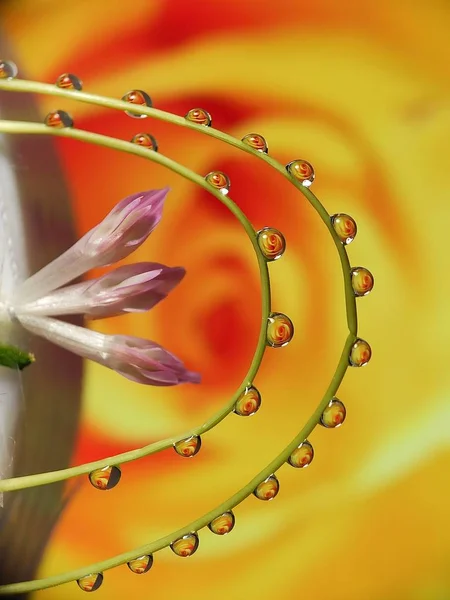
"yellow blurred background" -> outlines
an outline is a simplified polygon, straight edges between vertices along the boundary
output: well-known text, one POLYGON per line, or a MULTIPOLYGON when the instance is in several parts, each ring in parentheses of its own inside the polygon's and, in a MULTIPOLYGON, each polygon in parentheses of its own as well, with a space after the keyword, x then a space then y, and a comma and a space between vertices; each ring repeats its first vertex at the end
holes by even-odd
MULTIPOLYGON (((224 599, 399 600, 448 600, 450 596, 449 448, 450 444, 448 273, 450 155, 449 46, 450 15, 448 2, 262 0, 77 0, 19 0, 2 4, 1 21, 23 78, 51 82, 64 71, 81 77, 86 91, 119 97, 134 87, 148 91, 156 107, 182 115, 197 105, 211 112, 214 126, 237 137, 256 130, 267 138, 270 154, 284 164, 299 156, 313 163, 317 175, 313 189, 330 213, 345 212, 357 219, 358 235, 349 249, 351 264, 367 266, 375 275, 375 291, 358 301, 360 335, 372 345, 373 359, 366 369, 349 371, 338 394, 348 409, 347 422, 338 431, 316 430, 310 438, 317 454, 310 468, 298 471, 286 465, 278 472, 282 490, 273 502, 265 503, 251 497, 235 510, 236 529, 224 539, 202 529, 198 553, 186 561, 165 550, 157 553, 150 573, 136 577, 125 566, 107 571, 98 598, 224 599)), ((231 415, 204 437, 202 451, 190 462, 170 450, 124 466, 120 486, 104 494, 83 481, 56 527, 40 567, 41 578, 105 559, 165 535, 215 507, 245 484, 292 440, 317 405, 331 378, 345 338, 345 314, 339 261, 329 234, 302 195, 263 163, 204 136, 152 120, 138 121, 116 112, 41 96, 38 100, 42 116, 54 108, 69 109, 78 127, 126 139, 143 130, 155 135, 161 151, 203 175, 214 169, 226 171, 232 182, 230 195, 258 228, 274 225, 286 235, 286 256, 270 266, 274 308, 291 316, 297 332, 289 347, 268 351, 255 383, 263 396, 262 410, 250 420, 231 415)), ((187 267, 187 277, 166 301, 146 315, 116 318, 95 325, 99 330, 145 336, 161 343, 203 374, 203 384, 170 389, 141 387, 93 364, 86 365, 82 420, 73 465, 135 448, 201 424, 225 403, 244 377, 255 349, 260 317, 260 293, 256 259, 242 228, 218 202, 186 181, 147 161, 61 138, 56 143, 70 191, 79 235, 94 225, 119 200, 133 192, 170 185, 171 189, 160 226, 133 258, 187 267)), ((76 599, 82 593, 74 583, 34 594, 36 600, 76 599)))

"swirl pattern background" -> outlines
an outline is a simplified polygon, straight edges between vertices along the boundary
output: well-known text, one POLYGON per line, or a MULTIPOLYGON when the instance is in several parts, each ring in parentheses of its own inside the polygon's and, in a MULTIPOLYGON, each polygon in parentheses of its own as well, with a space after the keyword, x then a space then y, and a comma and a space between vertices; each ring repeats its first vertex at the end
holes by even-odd
MULTIPOLYGON (((448 476, 450 407, 448 284, 449 167, 450 122, 448 41, 449 13, 446 2, 369 3, 290 0, 266 1, 135 0, 131 3, 81 0, 69 4, 48 0, 20 0, 3 4, 1 18, 15 48, 22 77, 52 82, 63 72, 72 71, 84 80, 84 89, 120 98, 132 88, 147 90, 156 107, 182 115, 196 106, 208 110, 215 126, 238 137, 257 131, 266 137, 270 153, 284 163, 302 157, 315 166, 314 190, 330 213, 348 213, 356 219, 359 233, 349 250, 352 266, 365 266, 376 276, 374 293, 358 300, 361 337, 370 342, 375 354, 367 370, 350 370, 338 394, 348 410, 345 424, 336 431, 320 428, 310 438, 316 455, 308 470, 285 466, 278 474, 281 491, 271 503, 251 498, 235 510, 236 525, 226 538, 202 530, 198 551, 189 560, 177 557, 168 549, 156 555, 151 572, 138 578, 125 567, 107 572, 97 597, 180 598, 189 590, 197 599, 250 597, 291 599, 302 596, 322 600, 438 600, 450 597, 450 528, 448 514, 448 476)), ((232 415, 204 438, 200 453, 188 462, 171 450, 124 467, 120 485, 108 492, 98 492, 86 480, 74 488, 73 498, 55 531, 39 572, 42 577, 106 558, 168 533, 212 508, 243 485, 290 441, 314 409, 332 374, 345 337, 345 316, 340 269, 334 246, 319 218, 294 188, 258 161, 197 133, 93 107, 40 98, 42 115, 57 107, 72 112, 77 127, 130 139, 139 132, 153 134, 162 152, 203 174, 221 170, 231 178, 230 194, 257 228, 274 227, 286 237, 287 251, 270 266, 273 285, 273 310, 288 315, 296 326, 294 339, 286 348, 269 349, 255 384, 262 395, 262 407, 251 419, 232 415)), ((120 317, 94 325, 102 331, 143 335, 159 341, 203 374, 203 385, 170 389, 142 388, 90 363, 86 368, 83 420, 73 464, 121 452, 178 433, 203 422, 227 400, 245 374, 255 348, 260 316, 258 272, 252 248, 233 217, 208 194, 149 162, 67 140, 57 140, 62 166, 70 185, 76 222, 80 235, 101 218, 116 201, 139 190, 169 185, 172 189, 161 225, 135 258, 185 266, 188 274, 179 289, 148 315, 120 317)), ((75 585, 35 594, 36 599, 79 598, 80 590, 75 585)))

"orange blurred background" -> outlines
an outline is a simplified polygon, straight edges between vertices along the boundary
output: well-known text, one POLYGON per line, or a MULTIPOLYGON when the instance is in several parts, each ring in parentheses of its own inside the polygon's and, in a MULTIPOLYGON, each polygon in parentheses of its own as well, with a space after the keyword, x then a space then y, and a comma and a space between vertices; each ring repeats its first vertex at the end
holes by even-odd
MULTIPOLYGON (((357 219, 359 235, 349 249, 351 264, 369 267, 377 281, 370 297, 359 299, 360 335, 373 346, 373 359, 367 369, 349 371, 338 393, 348 410, 346 423, 338 431, 316 430, 310 438, 317 454, 310 468, 302 472, 285 465, 279 472, 281 492, 271 504, 250 497, 235 510, 236 529, 224 539, 202 529, 198 553, 187 561, 166 550, 157 553, 150 573, 136 577, 125 566, 107 571, 98 598, 229 599, 262 598, 330 600, 446 600, 450 598, 449 449, 450 406, 448 285, 449 161, 450 120, 448 35, 450 18, 448 2, 381 2, 278 0, 173 0, 93 1, 19 0, 5 4, 0 15, 23 78, 51 82, 62 72, 76 73, 84 81, 84 90, 118 98, 134 87, 149 92, 155 107, 181 115, 197 105, 211 111, 214 126, 239 138, 253 130, 267 137, 270 154, 283 163, 302 156, 316 167, 314 190, 330 213, 345 212, 357 219)), ((300 193, 260 161, 200 134, 148 119, 139 121, 118 112, 41 96, 38 100, 42 115, 57 107, 72 112, 77 127, 126 139, 143 130, 157 138, 161 152, 203 175, 214 169, 224 170, 232 180, 230 195, 257 228, 273 226, 285 233, 288 250, 282 259, 271 265, 273 309, 290 315, 297 333, 288 348, 268 350, 255 383, 264 397, 261 411, 249 420, 232 415, 204 436, 202 451, 190 462, 170 450, 124 466, 121 484, 104 494, 83 481, 55 530, 38 574, 44 577, 105 559, 170 533, 219 504, 245 484, 291 441, 317 405, 335 369, 345 337, 345 312, 340 265, 329 233, 300 193)), ((241 227, 222 205, 189 182, 150 162, 70 140, 55 140, 70 190, 79 235, 88 230, 118 201, 130 193, 169 185, 171 190, 160 227, 132 258, 185 266, 188 276, 166 301, 146 315, 116 318, 94 325, 101 331, 145 336, 158 341, 203 375, 203 385, 170 389, 141 387, 95 364, 86 364, 82 423, 73 460, 74 465, 135 448, 202 424, 228 400, 246 373, 256 345, 260 316, 260 290, 255 255, 241 227)), ((36 600, 76 599, 82 593, 74 583, 34 594, 36 600)))

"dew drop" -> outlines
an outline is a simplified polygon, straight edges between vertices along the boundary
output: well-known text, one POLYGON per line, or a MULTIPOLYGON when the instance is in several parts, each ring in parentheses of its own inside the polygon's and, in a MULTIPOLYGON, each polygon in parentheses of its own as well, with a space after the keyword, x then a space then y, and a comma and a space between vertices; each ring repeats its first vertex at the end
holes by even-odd
POLYGON ((275 348, 282 347, 288 344, 292 340, 294 333, 294 327, 292 322, 284 313, 271 313, 268 318, 267 337, 267 344, 275 348))
POLYGON ((218 535, 225 535, 232 531, 234 527, 235 523, 235 519, 234 515, 232 511, 228 511, 217 517, 211 521, 208 526, 210 530, 214 533, 218 535))
POLYGON ((291 454, 287 462, 292 466, 296 468, 304 468, 308 467, 311 463, 314 457, 314 452, 313 447, 309 441, 306 440, 296 448, 291 454))
POLYGON ((106 467, 92 471, 89 475, 89 479, 91 484, 97 489, 104 491, 105 490, 109 490, 117 486, 121 478, 121 471, 119 467, 115 466, 106 466, 106 467))
POLYGON ((297 159, 292 161, 286 165, 287 171, 291 174, 294 179, 301 182, 303 186, 308 187, 314 182, 315 177, 315 173, 312 165, 308 162, 302 159, 297 159))
POLYGON ((177 555, 183 557, 188 557, 195 553, 198 548, 199 544, 199 539, 197 533, 190 533, 178 539, 170 544, 172 551, 177 555))
POLYGON ((364 366, 368 363, 371 358, 372 353, 370 345, 365 341, 358 338, 352 346, 350 352, 349 361, 351 366, 360 367, 364 366))
POLYGON ((340 213, 332 216, 331 218, 331 222, 336 233, 341 242, 345 245, 351 243, 354 239, 357 233, 357 227, 356 223, 352 217, 346 214, 340 213))
POLYGON ((191 436, 191 437, 180 441, 175 443, 174 446, 175 451, 181 456, 190 458, 195 456, 199 451, 201 447, 201 440, 200 436, 191 436))
POLYGON ((128 568, 134 573, 139 574, 143 574, 149 571, 153 564, 153 557, 150 553, 150 555, 144 555, 132 560, 127 563, 128 568))
POLYGON ((260 500, 269 501, 275 498, 279 491, 279 481, 275 475, 270 475, 267 479, 260 483, 252 493, 260 500))
POLYGON ((258 390, 254 387, 250 385, 241 395, 236 402, 234 410, 235 413, 240 416, 250 416, 255 414, 259 409, 261 405, 261 396, 258 390))
POLYGON ((0 60, 0 79, 12 79, 18 76, 18 69, 15 63, 11 61, 7 60, 0 60))
POLYGON ((352 287, 356 296, 364 296, 370 293, 373 288, 374 284, 374 280, 373 276, 367 268, 361 267, 356 267, 351 270, 352 287))
POLYGON ((185 115, 185 119, 191 122, 208 127, 212 125, 212 118, 209 112, 203 109, 199 108, 196 108, 189 110, 187 114, 185 115))
POLYGON ((47 114, 44 120, 45 125, 49 127, 56 128, 68 128, 73 127, 74 123, 72 117, 66 112, 61 110, 57 110, 51 112, 47 114))
POLYGON ((327 428, 335 428, 340 427, 343 423, 346 417, 346 410, 344 405, 338 398, 333 398, 323 412, 320 421, 321 425, 327 428))
POLYGON ((274 228, 267 227, 257 232, 258 244, 266 260, 271 261, 281 258, 286 248, 286 242, 283 234, 274 228))
POLYGON ((268 147, 267 143, 265 139, 262 135, 255 133, 251 133, 246 135, 241 139, 243 143, 260 152, 268 153, 268 147))
POLYGON ((57 79, 55 83, 56 86, 62 89, 65 89, 81 91, 82 89, 82 82, 77 76, 70 73, 65 73, 60 75, 57 79))
MULTIPOLYGON (((152 101, 149 95, 145 91, 139 90, 132 90, 123 96, 121 100, 138 106, 143 106, 152 107, 152 101)), ((143 114, 138 114, 129 110, 124 113, 133 118, 145 118, 148 116, 143 114)))
POLYGON ((138 133, 131 139, 131 143, 133 143, 144 147, 150 150, 158 151, 158 144, 155 138, 151 134, 147 133, 138 133))
POLYGON ((205 180, 212 186, 220 191, 222 194, 227 195, 229 191, 231 185, 229 177, 224 173, 220 171, 212 171, 205 176, 205 180))
POLYGON ((103 581, 103 573, 93 573, 95 574, 90 574, 83 577, 77 580, 77 583, 81 590, 88 592, 92 592, 98 590, 101 585, 102 585, 103 581))

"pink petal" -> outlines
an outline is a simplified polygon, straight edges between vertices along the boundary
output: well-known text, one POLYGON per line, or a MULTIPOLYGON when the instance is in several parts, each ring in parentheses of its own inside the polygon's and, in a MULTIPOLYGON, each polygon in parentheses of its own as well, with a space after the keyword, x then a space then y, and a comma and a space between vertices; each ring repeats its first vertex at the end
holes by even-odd
POLYGON ((110 341, 110 366, 129 379, 145 384, 160 386, 165 386, 188 382, 199 383, 201 378, 199 374, 186 369, 181 361, 172 354, 154 342, 131 336, 111 336, 110 341))
POLYGON ((185 270, 180 267, 170 268, 158 263, 147 262, 121 266, 113 270, 99 278, 62 288, 49 295, 27 304, 15 306, 16 313, 47 316, 82 313, 92 318, 103 318, 131 312, 141 312, 148 311, 166 296, 181 280, 185 274, 185 270))
POLYGON ((93 360, 113 370, 134 381, 147 385, 164 386, 175 385, 187 382, 200 383, 200 375, 186 369, 179 359, 154 342, 140 338, 129 336, 109 336, 51 318, 25 315, 18 315, 18 319, 27 330, 85 358, 93 360))
POLYGON ((124 199, 106 216, 104 220, 85 235, 73 246, 18 287, 12 300, 14 304, 22 304, 30 302, 39 298, 75 279, 90 269, 107 265, 125 258, 141 245, 147 238, 159 222, 161 218, 163 204, 169 190, 167 188, 160 190, 156 190, 135 194, 124 199))

